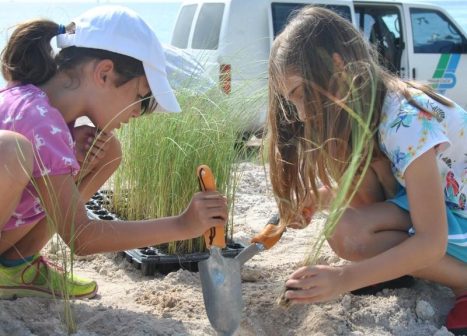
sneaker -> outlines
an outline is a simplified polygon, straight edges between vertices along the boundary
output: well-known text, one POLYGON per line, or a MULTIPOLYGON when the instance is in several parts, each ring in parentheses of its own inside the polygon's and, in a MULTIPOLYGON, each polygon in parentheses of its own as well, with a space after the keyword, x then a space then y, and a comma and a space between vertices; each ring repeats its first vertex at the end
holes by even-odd
POLYGON ((455 304, 449 313, 447 317, 446 324, 447 329, 455 335, 467 335, 467 292, 456 298, 455 304))
POLYGON ((26 297, 30 296, 39 297, 78 298, 76 299, 91 298, 97 294, 97 282, 82 278, 72 274, 68 274, 64 278, 63 269, 52 263, 42 256, 38 256, 31 261, 20 266, 6 267, 0 264, 0 299, 10 299, 18 297, 26 297))

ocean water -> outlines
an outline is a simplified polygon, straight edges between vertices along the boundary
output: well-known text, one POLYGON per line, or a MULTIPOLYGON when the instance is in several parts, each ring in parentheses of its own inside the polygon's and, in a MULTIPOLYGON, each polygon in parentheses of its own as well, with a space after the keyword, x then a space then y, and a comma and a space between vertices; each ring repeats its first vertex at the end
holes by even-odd
POLYGON ((10 1, 0 0, 0 41, 3 46, 5 44, 9 28, 22 21, 39 17, 47 18, 59 23, 66 25, 76 16, 88 9, 100 4, 113 4, 122 5, 131 8, 140 14, 152 27, 156 32, 161 42, 166 43, 170 42, 170 37, 181 2, 147 2, 130 1, 124 2, 91 1, 46 1, 10 1))
MULTIPOLYGON (((107 1, 102 1, 92 0, 84 2, 64 1, 49 1, 45 0, 40 2, 36 1, 11 1, 0 0, 0 50, 4 50, 3 49, 13 26, 20 22, 38 17, 50 19, 58 23, 66 25, 72 21, 72 19, 86 10, 100 4, 107 4, 107 1)), ((125 2, 112 3, 132 8, 141 15, 155 31, 159 39, 163 43, 170 43, 170 39, 171 35, 178 11, 180 7, 180 2, 148 2, 129 1, 125 2)), ((4 86, 5 82, 0 75, 0 87, 4 86)))

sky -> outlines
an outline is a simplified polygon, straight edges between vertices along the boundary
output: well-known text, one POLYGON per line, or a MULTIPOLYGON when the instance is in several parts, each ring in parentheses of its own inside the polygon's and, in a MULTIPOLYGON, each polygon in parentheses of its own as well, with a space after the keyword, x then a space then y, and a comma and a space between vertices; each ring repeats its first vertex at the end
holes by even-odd
MULTIPOLYGON (((65 3, 69 2, 70 3, 115 3, 128 2, 128 0, 127 1, 123 0, 0 0, 0 3, 19 3, 23 2, 36 3, 51 3, 56 2, 65 3)), ((183 1, 181 0, 138 0, 134 2, 158 2, 162 3, 167 2, 174 2, 178 3, 183 1)))
MULTIPOLYGON (((80 2, 99 2, 103 3, 112 2, 126 2, 123 0, 0 0, 0 3, 9 2, 34 2, 38 3, 61 2, 75 2, 73 3, 80 2)), ((181 0, 137 0, 137 2, 181 2, 181 0)), ((434 3, 441 4, 446 0, 410 0, 415 2, 419 2, 434 3)), ((465 0, 450 0, 449 3, 459 3, 459 5, 467 5, 465 0)))
MULTIPOLYGON (((0 3, 7 2, 71 2, 99 2, 99 0, 0 0, 0 3)), ((136 0, 139 2, 181 2, 181 0, 136 0)), ((438 3, 442 3, 446 0, 412 0, 410 1, 417 2, 438 3)), ((449 0, 449 2, 454 3, 464 4, 467 2, 464 0, 449 0)), ((100 2, 125 2, 122 0, 100 0, 100 2)))

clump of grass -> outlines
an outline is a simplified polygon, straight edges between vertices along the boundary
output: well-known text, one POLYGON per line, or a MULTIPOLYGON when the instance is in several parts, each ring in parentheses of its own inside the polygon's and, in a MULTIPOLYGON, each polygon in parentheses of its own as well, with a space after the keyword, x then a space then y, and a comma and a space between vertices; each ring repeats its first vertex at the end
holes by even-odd
MULTIPOLYGON (((119 217, 131 220, 164 217, 180 214, 187 206, 192 196, 199 188, 195 173, 198 165, 205 164, 210 166, 215 175, 218 189, 232 201, 235 193, 234 164, 241 154, 235 145, 238 139, 244 120, 238 111, 232 112, 222 101, 216 94, 195 96, 189 93, 182 94, 178 95, 183 113, 156 113, 147 117, 134 120, 131 124, 120 130, 118 135, 122 144, 123 160, 110 185, 113 192, 111 208, 119 217)), ((169 253, 186 253, 204 250, 204 242, 200 239, 170 243, 168 247, 169 253)), ((232 217, 226 230, 231 239, 233 232, 232 217)))

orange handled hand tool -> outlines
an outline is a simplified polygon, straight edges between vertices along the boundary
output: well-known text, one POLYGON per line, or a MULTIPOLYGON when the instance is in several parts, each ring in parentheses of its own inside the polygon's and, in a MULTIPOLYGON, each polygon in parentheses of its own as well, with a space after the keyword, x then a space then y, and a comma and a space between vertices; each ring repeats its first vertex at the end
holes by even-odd
MULTIPOLYGON (((226 248, 225 236, 225 232, 224 228, 216 227, 212 227, 204 233, 204 237, 207 249, 209 249, 214 246, 221 248, 226 248)), ((210 168, 206 165, 200 165, 197 169, 197 175, 199 182, 201 191, 216 191, 216 185, 214 176, 210 168)))
MULTIPOLYGON (((279 241, 286 229, 285 225, 279 225, 280 221, 280 216, 277 214, 270 218, 265 226, 260 233, 255 236, 251 240, 251 244, 247 247, 234 258, 242 265, 248 260, 258 253, 263 251, 272 247, 279 241)), ((313 214, 312 208, 305 208, 302 213, 306 221, 309 222, 313 214)))
POLYGON ((235 258, 239 263, 241 265, 242 265, 251 258, 258 253, 270 248, 276 244, 281 237, 286 228, 285 226, 280 226, 279 224, 280 220, 279 215, 274 215, 267 223, 260 233, 251 239, 251 244, 242 250, 235 258))
MULTIPOLYGON (((268 222, 259 234, 258 234, 251 239, 251 243, 259 243, 263 245, 265 249, 268 249, 275 245, 282 235, 286 228, 285 226, 279 226, 280 218, 278 214, 277 214, 270 218, 268 222)), ((312 208, 305 208, 302 210, 302 214, 306 222, 309 223, 311 220, 314 212, 312 208)))
POLYGON ((263 245, 265 249, 268 249, 275 245, 281 237, 286 228, 287 227, 278 225, 279 223, 279 216, 273 216, 264 227, 260 233, 255 236, 251 239, 251 243, 258 243, 263 245))
MULTIPOLYGON (((222 254, 222 249, 226 246, 225 239, 224 226, 216 227, 211 228, 204 233, 204 237, 206 245, 209 250, 209 257, 198 262, 199 273, 205 306, 208 317, 211 324, 216 331, 218 335, 233 335, 238 328, 240 323, 243 304, 241 287, 240 268, 240 264, 231 258, 224 258, 222 254)), ((216 186, 215 179, 209 167, 205 165, 200 165, 197 170, 197 174, 199 181, 201 190, 206 191, 216 191, 216 186)))

